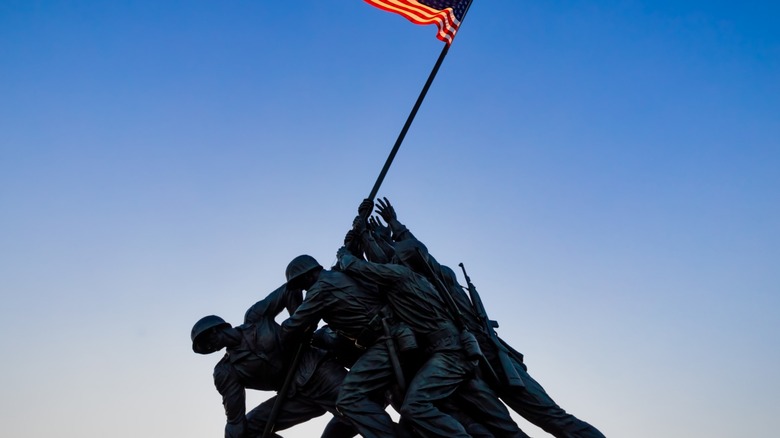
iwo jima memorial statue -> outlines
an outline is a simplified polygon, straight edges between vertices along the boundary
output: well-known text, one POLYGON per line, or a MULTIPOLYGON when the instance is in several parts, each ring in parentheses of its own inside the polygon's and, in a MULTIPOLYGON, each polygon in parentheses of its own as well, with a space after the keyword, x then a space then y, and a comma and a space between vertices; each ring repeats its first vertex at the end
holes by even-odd
POLYGON ((438 38, 446 43, 368 197, 360 203, 357 214, 338 251, 336 265, 327 270, 310 255, 296 256, 286 267, 286 283, 249 308, 241 325, 233 326, 215 314, 196 321, 190 333, 194 352, 205 355, 227 349, 213 370, 214 385, 222 397, 226 417, 225 438, 279 437, 278 432, 329 412, 332 416, 321 437, 528 437, 510 417, 510 409, 555 437, 584 438, 605 436, 594 427, 563 410, 528 373, 521 354, 496 334, 497 323, 489 319, 477 291, 460 263, 467 287, 461 286, 453 269, 440 263, 420 240, 401 222, 388 198, 376 199, 377 192, 473 0, 365 0, 372 5, 399 14, 418 24, 437 24, 438 38), (276 395, 247 412, 245 390, 276 391, 276 395), (396 423, 386 411, 389 404, 400 415, 396 423), (285 309, 290 316, 280 324, 275 319, 285 309))

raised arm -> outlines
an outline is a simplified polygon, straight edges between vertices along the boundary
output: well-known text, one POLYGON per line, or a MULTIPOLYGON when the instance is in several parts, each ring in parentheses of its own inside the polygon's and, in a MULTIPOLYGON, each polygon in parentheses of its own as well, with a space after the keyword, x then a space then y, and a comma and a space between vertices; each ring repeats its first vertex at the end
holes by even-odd
POLYGON ((392 232, 392 236, 393 240, 398 241, 412 239, 415 237, 408 228, 398 221, 396 212, 394 208, 386 197, 377 200, 376 207, 376 213, 385 221, 392 232))
POLYGON ((381 285, 389 285, 401 280, 406 275, 408 275, 408 269, 399 265, 374 263, 360 259, 351 253, 343 246, 337 253, 338 262, 342 271, 360 278, 369 282, 381 285))
POLYGON ((296 295, 301 295, 300 290, 288 290, 285 283, 263 299, 259 301, 249 308, 245 314, 244 323, 252 323, 257 322, 262 319, 274 319, 286 308, 290 309, 296 307, 300 300, 296 295))
POLYGON ((282 322, 282 335, 285 342, 289 340, 300 340, 313 331, 319 322, 322 316, 327 310, 332 303, 325 294, 321 293, 321 289, 317 284, 309 290, 304 300, 291 316, 282 322))

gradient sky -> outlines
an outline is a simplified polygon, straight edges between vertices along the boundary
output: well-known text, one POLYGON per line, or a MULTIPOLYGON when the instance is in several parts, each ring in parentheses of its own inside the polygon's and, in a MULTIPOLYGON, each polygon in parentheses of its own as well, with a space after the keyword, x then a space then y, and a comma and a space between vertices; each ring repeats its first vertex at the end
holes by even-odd
MULTIPOLYGON (((357 0, 251 1, 6 1, 0 2, 0 348, 0 435, 10 437, 221 437, 225 417, 210 373, 219 356, 193 354, 188 336, 194 321, 211 312, 239 324, 246 308, 284 282, 285 265, 302 252, 330 265, 362 198, 367 195, 441 48, 433 27, 418 26, 357 0)), ((780 77, 780 5, 769 1, 560 1, 476 0, 381 190, 395 205, 399 215, 440 261, 451 266, 464 262, 503 338, 525 354, 529 371, 561 406, 615 438, 773 437, 780 404, 780 77)), ((286 437, 317 437, 324 419, 291 430, 286 437)), ((522 428, 535 437, 549 436, 517 417, 522 428)), ((269 395, 257 393, 249 399, 255 404, 269 395)))

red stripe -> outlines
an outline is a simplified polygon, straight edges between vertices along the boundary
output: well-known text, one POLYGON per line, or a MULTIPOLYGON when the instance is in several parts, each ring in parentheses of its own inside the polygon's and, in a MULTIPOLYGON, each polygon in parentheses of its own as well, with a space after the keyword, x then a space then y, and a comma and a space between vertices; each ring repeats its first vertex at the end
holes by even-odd
POLYGON ((375 0, 366 0, 367 2, 384 10, 400 14, 416 24, 434 24, 439 18, 441 11, 432 8, 428 8, 416 2, 412 3, 407 2, 375 0))
POLYGON ((437 38, 450 44, 457 30, 459 25, 450 7, 443 10, 438 10, 419 3, 414 0, 364 0, 369 4, 386 11, 396 13, 406 18, 413 23, 423 25, 432 24, 436 24, 439 30, 437 38))

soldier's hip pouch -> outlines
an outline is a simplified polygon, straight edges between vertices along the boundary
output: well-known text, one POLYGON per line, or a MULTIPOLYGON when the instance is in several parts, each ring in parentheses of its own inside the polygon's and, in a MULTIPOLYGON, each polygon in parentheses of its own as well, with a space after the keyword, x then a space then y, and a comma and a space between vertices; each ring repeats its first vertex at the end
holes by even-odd
POLYGON ((418 345, 416 337, 414 333, 409 326, 403 323, 399 323, 397 326, 397 330, 394 334, 394 338, 398 346, 399 352, 407 352, 418 349, 418 345))
POLYGON ((476 338, 470 331, 466 330, 462 330, 460 333, 460 340, 463 347, 463 350, 466 356, 470 360, 476 360, 480 359, 483 355, 478 342, 476 338))
POLYGON ((425 334, 424 339, 426 343, 426 350, 430 352, 437 351, 458 351, 462 350, 462 344, 458 330, 453 326, 446 326, 435 331, 425 334))

